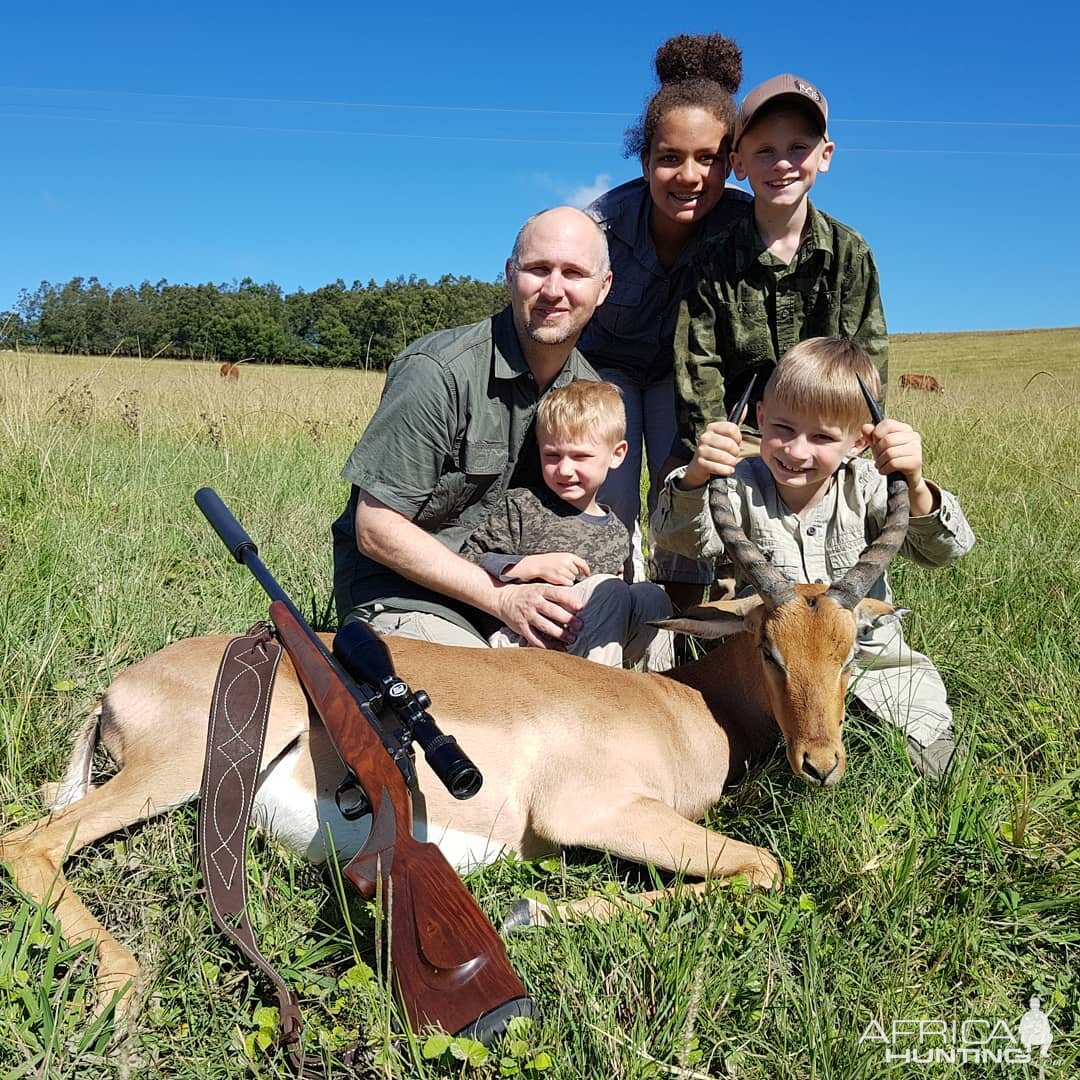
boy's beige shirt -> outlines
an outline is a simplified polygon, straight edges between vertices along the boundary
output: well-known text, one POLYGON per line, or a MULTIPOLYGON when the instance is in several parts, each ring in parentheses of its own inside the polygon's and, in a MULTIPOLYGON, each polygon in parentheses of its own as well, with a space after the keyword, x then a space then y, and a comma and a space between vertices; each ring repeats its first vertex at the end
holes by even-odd
MULTIPOLYGON (((877 537, 884 524, 887 500, 886 481, 869 459, 855 459, 840 468, 823 500, 802 519, 783 503, 768 468, 759 456, 743 459, 727 482, 733 511, 746 536, 757 545, 765 557, 795 583, 830 583, 842 577, 857 561, 864 548, 877 537)), ((723 555, 723 545, 713 524, 708 505, 708 486, 684 491, 675 486, 685 471, 685 467, 672 473, 661 492, 652 521, 652 543, 687 556, 713 558, 723 555)), ((976 539, 955 495, 940 489, 940 507, 930 515, 912 518, 900 553, 925 567, 941 567, 969 552, 976 539)), ((891 602, 891 590, 884 574, 867 595, 891 602)))

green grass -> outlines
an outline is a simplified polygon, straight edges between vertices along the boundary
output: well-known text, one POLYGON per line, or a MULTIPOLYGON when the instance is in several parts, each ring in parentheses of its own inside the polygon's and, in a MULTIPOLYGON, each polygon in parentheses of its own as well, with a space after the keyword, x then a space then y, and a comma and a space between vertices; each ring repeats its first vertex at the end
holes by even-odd
MULTIPOLYGON (((509 956, 543 1013, 479 1065, 391 1033, 393 1010, 375 967, 373 910, 357 899, 342 906, 332 873, 310 868, 265 840, 254 841, 250 877, 256 924, 266 953, 303 995, 310 1047, 340 1045, 362 1028, 381 1052, 380 1076, 867 1078, 889 1075, 881 1045, 859 1041, 870 1021, 989 1018, 1015 1026, 1035 991, 1050 1009, 1055 1037, 1047 1077, 1080 1074, 1077 997, 1080 990, 1080 473, 1080 330, 902 337, 894 343, 889 411, 924 432, 928 475, 959 494, 980 541, 970 556, 941 572, 895 565, 894 588, 910 609, 909 639, 941 666, 971 760, 943 791, 914 778, 898 736, 856 716, 849 723, 850 769, 838 788, 814 793, 794 778, 781 757, 767 762, 710 815, 714 826, 789 860, 792 880, 778 895, 719 889, 701 903, 675 897, 648 917, 535 931, 509 940, 509 956), (947 386, 944 396, 897 392, 894 379, 904 370, 934 373, 947 386)), ((338 470, 378 397, 379 379, 357 373, 245 367, 237 384, 224 385, 211 365, 0 355, 0 829, 38 817, 37 787, 60 773, 75 729, 119 668, 182 635, 243 629, 266 611, 262 591, 226 554, 191 502, 196 487, 213 485, 245 523, 275 574, 307 612, 325 613, 330 593, 330 523, 345 501, 338 470)), ((139 956, 147 972, 146 1003, 128 1038, 116 1045, 111 1017, 91 1023, 93 956, 62 942, 51 919, 0 875, 0 1075, 36 1077, 217 1077, 279 1074, 284 1065, 259 1035, 272 994, 213 929, 194 868, 194 812, 189 809, 96 843, 68 863, 71 881, 94 913, 139 956)), ((467 880, 486 911, 497 917, 526 889, 558 898, 655 885, 651 872, 586 851, 534 863, 505 860, 467 880)), ((1036 1076, 1034 1067, 940 1065, 933 1076, 1036 1076)))

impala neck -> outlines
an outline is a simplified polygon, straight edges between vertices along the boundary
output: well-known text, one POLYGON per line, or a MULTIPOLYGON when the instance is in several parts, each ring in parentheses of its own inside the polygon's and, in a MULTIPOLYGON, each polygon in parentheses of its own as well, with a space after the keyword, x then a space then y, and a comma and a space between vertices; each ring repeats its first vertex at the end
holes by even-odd
POLYGON ((756 642, 751 634, 741 633, 728 638, 700 659, 668 671, 665 675, 699 692, 729 744, 729 772, 726 782, 731 784, 744 774, 747 766, 765 758, 779 741, 780 732, 765 696, 756 642))

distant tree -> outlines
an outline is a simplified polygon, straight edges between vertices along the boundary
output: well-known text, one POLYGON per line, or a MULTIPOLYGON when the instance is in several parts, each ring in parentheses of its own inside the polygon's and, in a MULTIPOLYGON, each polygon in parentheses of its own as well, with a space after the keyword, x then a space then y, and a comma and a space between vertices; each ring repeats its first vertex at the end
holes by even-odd
POLYGON ((80 352, 99 355, 117 352, 123 341, 124 333, 118 326, 111 292, 95 276, 87 279, 76 277, 61 287, 51 286, 44 283, 38 293, 27 305, 39 311, 35 331, 38 345, 60 352, 80 352))
POLYGON ((28 344, 30 336, 24 321, 17 311, 11 310, 7 311, 0 311, 0 347, 7 348, 17 348, 21 345, 28 344))
POLYGON ((275 282, 258 283, 249 277, 228 284, 173 285, 163 280, 113 288, 93 278, 76 277, 61 286, 43 282, 34 293, 22 289, 13 312, 5 313, 8 339, 14 333, 22 341, 59 352, 80 352, 150 357, 161 355, 210 360, 304 360, 320 364, 383 368, 410 341, 438 329, 476 321, 498 311, 507 301, 507 289, 500 277, 494 284, 447 274, 434 283, 410 274, 384 283, 337 280, 314 291, 286 294, 275 282))
POLYGON ((218 354, 213 336, 214 319, 222 305, 222 294, 216 286, 209 284, 197 285, 167 285, 160 290, 163 324, 172 343, 167 354, 192 359, 218 359, 218 354))
POLYGON ((30 334, 35 336, 39 322, 46 295, 50 287, 47 282, 42 281, 35 293, 31 293, 26 289, 20 290, 15 306, 15 311, 19 316, 30 334))

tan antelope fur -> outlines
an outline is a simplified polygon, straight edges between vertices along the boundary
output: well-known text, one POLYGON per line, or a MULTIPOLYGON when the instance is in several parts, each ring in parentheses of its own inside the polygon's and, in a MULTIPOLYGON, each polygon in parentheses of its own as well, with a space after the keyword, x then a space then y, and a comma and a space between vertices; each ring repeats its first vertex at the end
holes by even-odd
MULTIPOLYGON (((780 727, 792 771, 816 786, 836 783, 846 765, 842 736, 844 697, 858 624, 890 616, 892 605, 862 598, 902 539, 887 533, 899 520, 890 502, 890 524, 843 581, 830 586, 788 583, 740 534, 728 532, 724 542, 759 592, 750 598, 695 608, 664 625, 723 640, 714 652, 663 675, 612 669, 554 651, 531 649, 469 651, 401 638, 386 638, 396 668, 411 686, 431 693, 431 713, 444 732, 453 733, 484 774, 483 789, 469 801, 454 801, 418 756, 417 838, 435 840, 457 867, 491 860, 506 849, 530 859, 563 846, 583 846, 704 879, 742 874, 759 886, 779 886, 781 870, 772 853, 695 824, 729 784, 775 743, 780 727)), ((139 963, 84 906, 63 874, 64 859, 102 837, 196 798, 201 778, 211 692, 227 637, 199 637, 176 642, 121 672, 79 734, 66 775, 55 788, 51 814, 0 837, 0 854, 19 888, 38 902, 51 902, 68 943, 95 940, 102 1002, 135 983, 139 963), (98 788, 88 783, 95 744, 108 749, 120 769, 98 788)), ((309 709, 287 657, 282 660, 270 714, 254 820, 289 847, 315 862, 325 858, 328 831, 340 856, 354 853, 366 837, 368 821, 346 822, 332 801, 343 767, 309 709)), ((589 900, 566 908, 602 916, 614 903, 589 900)), ((714 496, 711 505, 719 526, 725 510, 714 496)))

